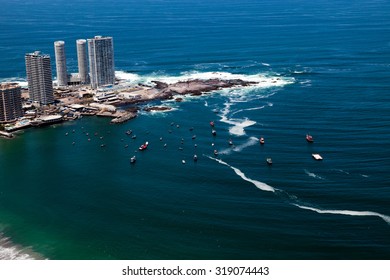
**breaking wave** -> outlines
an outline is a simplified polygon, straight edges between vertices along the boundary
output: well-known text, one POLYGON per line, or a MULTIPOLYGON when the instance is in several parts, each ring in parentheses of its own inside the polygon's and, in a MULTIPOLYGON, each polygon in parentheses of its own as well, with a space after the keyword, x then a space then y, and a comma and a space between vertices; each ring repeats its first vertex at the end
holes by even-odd
POLYGON ((29 248, 24 248, 18 245, 15 245, 8 237, 4 237, 0 232, 0 260, 28 260, 39 259, 43 259, 43 257, 35 253, 29 248))
POLYGON ((160 72, 148 74, 149 75, 139 75, 134 73, 130 73, 122 71, 115 71, 116 77, 122 80, 127 81, 131 84, 152 84, 152 81, 156 80, 170 84, 175 83, 181 81, 193 80, 198 79, 204 80, 211 79, 223 79, 227 80, 240 79, 246 81, 255 82, 254 87, 262 87, 283 86, 294 82, 294 78, 284 77, 269 77, 261 73, 252 75, 239 74, 235 74, 227 72, 202 72, 194 71, 182 72, 181 75, 175 76, 170 76, 160 72))

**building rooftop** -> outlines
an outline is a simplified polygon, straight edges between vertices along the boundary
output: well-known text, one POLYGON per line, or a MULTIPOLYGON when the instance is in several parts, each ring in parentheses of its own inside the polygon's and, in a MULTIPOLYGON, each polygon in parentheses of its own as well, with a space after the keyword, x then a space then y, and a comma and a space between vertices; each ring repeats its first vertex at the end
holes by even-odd
POLYGON ((12 89, 17 88, 19 87, 20 89, 20 85, 17 83, 0 83, 0 90, 12 89))

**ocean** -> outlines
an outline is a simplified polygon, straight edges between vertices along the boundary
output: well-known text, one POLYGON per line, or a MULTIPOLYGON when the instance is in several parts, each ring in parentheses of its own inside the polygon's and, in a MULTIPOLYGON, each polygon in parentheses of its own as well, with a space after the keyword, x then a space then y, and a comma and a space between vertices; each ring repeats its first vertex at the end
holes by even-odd
POLYGON ((185 97, 183 102, 159 101, 139 105, 141 114, 136 118, 121 125, 111 125, 106 118, 91 117, 38 129, 31 128, 18 133, 15 139, 0 139, 0 259, 67 259, 71 260, 174 259, 288 259, 390 259, 390 48, 390 2, 383 0, 330 1, 286 0, 198 1, 194 0, 98 1, 0 0, 0 82, 15 81, 26 84, 24 54, 38 50, 51 55, 54 76, 54 41, 65 40, 68 72, 77 72, 76 40, 100 35, 113 37, 117 76, 135 83, 149 83, 154 80, 171 82, 193 78, 239 78, 258 82, 252 87, 219 90, 199 97, 185 97), (172 106, 172 111, 150 113, 141 109, 150 105, 172 106), (139 152, 138 147, 146 141, 150 142, 147 150, 139 152), (210 121, 214 121, 217 136, 211 134, 210 121), (308 143, 304 137, 309 133, 314 137, 314 143, 308 143), (314 161, 312 153, 321 154, 323 161, 314 161), (133 139, 124 133, 130 128, 137 137, 133 139), (138 158, 136 164, 129 164, 133 154, 138 158), (274 163, 269 167, 265 159, 270 157, 274 163), (265 145, 258 144, 261 137, 265 139, 265 145), (198 162, 193 161, 193 154, 198 154, 198 162))

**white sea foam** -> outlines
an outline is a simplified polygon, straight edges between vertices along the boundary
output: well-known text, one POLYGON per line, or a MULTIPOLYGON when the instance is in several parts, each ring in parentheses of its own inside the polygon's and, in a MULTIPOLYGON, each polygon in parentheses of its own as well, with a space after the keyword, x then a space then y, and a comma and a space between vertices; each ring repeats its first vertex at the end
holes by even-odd
POLYGON ((230 119, 226 116, 230 113, 230 108, 232 104, 228 102, 224 104, 225 106, 223 110, 221 112, 221 117, 220 121, 228 124, 232 125, 229 129, 229 133, 233 135, 240 136, 242 136, 246 134, 245 132, 245 128, 253 125, 257 123, 256 122, 248 119, 249 118, 239 119, 230 119))
POLYGON ((219 154, 224 154, 226 155, 231 154, 232 151, 236 152, 240 152, 246 148, 254 145, 258 142, 258 138, 254 137, 250 137, 246 142, 240 145, 236 146, 235 146, 232 148, 227 148, 223 150, 219 151, 219 154))
POLYGON ((304 206, 297 204, 292 204, 302 209, 309 210, 316 212, 320 214, 335 214, 340 215, 359 216, 376 216, 381 218, 387 223, 390 225, 390 217, 376 212, 370 211, 363 211, 343 210, 325 210, 312 207, 304 206))
POLYGON ((270 64, 262 62, 261 64, 268 67, 270 66, 270 64))
POLYGON ((265 191, 269 191, 277 194, 281 197, 286 198, 288 203, 302 209, 309 210, 316 212, 320 214, 332 214, 354 216, 376 216, 382 218, 386 223, 390 225, 390 217, 386 215, 379 213, 371 211, 365 211, 343 210, 331 210, 321 209, 313 207, 304 206, 296 203, 298 199, 296 196, 288 194, 288 193, 282 190, 274 188, 264 183, 247 177, 242 171, 237 168, 232 166, 225 162, 220 159, 215 158, 205 155, 209 158, 223 165, 227 166, 233 170, 239 176, 244 180, 249 182, 255 185, 259 189, 265 191))
POLYGON ((32 255, 28 253, 29 249, 27 248, 23 248, 12 243, 9 238, 5 237, 3 237, 0 233, 0 260, 30 260, 35 259, 32 255))
POLYGON ((238 110, 231 113, 231 116, 233 116, 238 113, 249 111, 261 110, 267 107, 272 107, 273 105, 274 104, 269 102, 267 105, 259 106, 260 107, 255 107, 251 108, 243 109, 238 110))
POLYGON ((324 180, 326 179, 314 173, 307 171, 309 170, 304 169, 305 173, 309 176, 313 178, 324 180))
POLYGON ((340 169, 332 169, 332 170, 348 175, 350 175, 350 173, 344 170, 340 169))
POLYGON ((141 83, 146 84, 151 84, 152 81, 155 80, 163 82, 170 84, 175 83, 181 81, 185 81, 197 79, 203 80, 212 79, 222 79, 227 80, 240 79, 244 81, 256 82, 252 87, 262 87, 279 86, 283 86, 294 82, 294 78, 267 77, 263 74, 246 75, 244 74, 235 74, 227 72, 202 72, 194 71, 184 72, 177 76, 169 76, 161 72, 153 73, 146 75, 142 76, 137 74, 124 72, 125 71, 116 71, 116 76, 120 79, 125 80, 133 84, 141 83))
POLYGON ((220 159, 215 158, 205 155, 209 158, 231 168, 234 172, 244 180, 253 184, 258 188, 264 191, 274 192, 278 189, 276 189, 262 182, 248 178, 242 171, 228 164, 220 159))

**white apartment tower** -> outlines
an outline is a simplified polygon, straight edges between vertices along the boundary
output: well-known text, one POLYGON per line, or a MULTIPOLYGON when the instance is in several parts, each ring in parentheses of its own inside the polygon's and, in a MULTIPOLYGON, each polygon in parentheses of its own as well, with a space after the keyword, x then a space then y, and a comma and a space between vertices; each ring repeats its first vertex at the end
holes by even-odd
POLYGON ((114 84, 115 82, 114 59, 113 42, 113 38, 109 37, 95 36, 95 39, 87 39, 88 43, 89 63, 90 73, 91 87, 95 89, 100 86, 114 84))
POLYGON ((26 70, 28 83, 29 97, 31 101, 36 102, 42 105, 50 104, 54 102, 53 90, 52 77, 52 72, 51 67, 50 56, 42 54, 38 51, 33 52, 25 55, 26 70))
POLYGON ((14 121, 18 118, 23 116, 23 113, 21 97, 21 88, 18 84, 14 83, 0 83, 0 123, 5 123, 9 122, 14 121))
POLYGON ((55 54, 56 68, 57 78, 57 82, 58 86, 67 86, 68 84, 68 77, 66 64, 65 47, 65 42, 63 41, 56 41, 55 43, 54 41, 55 54))
POLYGON ((81 84, 88 84, 89 82, 88 70, 86 46, 86 40, 82 39, 80 39, 76 41, 77 50, 78 66, 80 80, 81 84))

